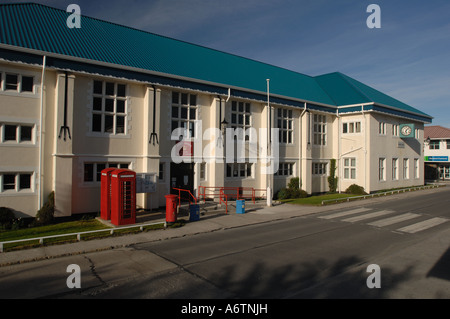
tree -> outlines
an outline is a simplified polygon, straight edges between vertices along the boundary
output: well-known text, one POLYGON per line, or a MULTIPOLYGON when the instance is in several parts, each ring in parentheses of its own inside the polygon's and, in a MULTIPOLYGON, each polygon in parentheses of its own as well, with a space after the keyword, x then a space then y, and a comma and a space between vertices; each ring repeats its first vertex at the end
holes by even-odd
POLYGON ((329 192, 334 193, 336 192, 337 188, 338 181, 338 177, 335 176, 336 166, 336 159, 331 159, 330 162, 330 172, 328 178, 329 188, 329 192))

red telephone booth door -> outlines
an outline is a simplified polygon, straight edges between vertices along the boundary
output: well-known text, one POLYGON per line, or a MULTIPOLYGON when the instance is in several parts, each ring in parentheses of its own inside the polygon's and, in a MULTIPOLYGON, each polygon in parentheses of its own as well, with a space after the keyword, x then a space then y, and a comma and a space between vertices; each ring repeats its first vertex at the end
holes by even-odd
POLYGON ((127 169, 117 169, 111 173, 111 188, 112 192, 111 221, 115 226, 124 225, 135 224, 136 220, 136 173, 127 169))
POLYGON ((100 217, 104 220, 110 220, 111 218, 111 172, 117 169, 115 168, 107 168, 101 171, 101 215, 100 217))

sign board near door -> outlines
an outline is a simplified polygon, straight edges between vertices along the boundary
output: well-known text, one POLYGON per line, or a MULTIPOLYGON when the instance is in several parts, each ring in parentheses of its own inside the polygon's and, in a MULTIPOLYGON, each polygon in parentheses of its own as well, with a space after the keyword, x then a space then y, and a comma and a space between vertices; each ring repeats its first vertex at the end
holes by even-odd
POLYGON ((136 173, 136 193, 151 193, 156 192, 156 188, 157 174, 155 173, 136 173))

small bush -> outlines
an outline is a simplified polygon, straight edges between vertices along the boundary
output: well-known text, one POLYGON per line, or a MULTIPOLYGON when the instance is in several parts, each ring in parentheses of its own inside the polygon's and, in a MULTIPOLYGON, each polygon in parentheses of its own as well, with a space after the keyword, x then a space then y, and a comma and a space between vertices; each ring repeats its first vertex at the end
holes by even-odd
POLYGON ((54 218, 54 213, 55 209, 54 204, 54 192, 53 192, 49 194, 48 199, 48 200, 43 206, 37 213, 35 221, 37 225, 48 225, 52 223, 54 218))
POLYGON ((290 197, 290 193, 287 188, 283 188, 279 190, 277 194, 277 199, 280 200, 289 199, 290 197))
POLYGON ((288 185, 288 189, 293 190, 298 190, 299 188, 299 177, 293 177, 295 178, 291 178, 288 185))
POLYGON ((308 193, 307 195, 306 191, 299 189, 290 189, 288 190, 289 194, 289 198, 294 199, 300 198, 304 198, 308 197, 308 193))
POLYGON ((356 195, 367 195, 367 193, 365 192, 364 188, 358 185, 354 184, 352 184, 346 189, 345 193, 356 195))
POLYGON ((6 229, 10 229, 13 224, 15 220, 15 216, 13 211, 9 208, 5 207, 0 207, 0 228, 6 229))

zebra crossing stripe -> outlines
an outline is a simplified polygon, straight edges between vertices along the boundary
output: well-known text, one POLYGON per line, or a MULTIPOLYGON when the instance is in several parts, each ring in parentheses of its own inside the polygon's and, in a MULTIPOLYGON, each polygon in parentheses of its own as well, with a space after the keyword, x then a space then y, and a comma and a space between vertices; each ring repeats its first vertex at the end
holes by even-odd
POLYGON ((437 218, 433 218, 414 224, 398 229, 398 231, 409 233, 415 233, 438 225, 448 221, 448 219, 436 217, 437 218))
POLYGON ((370 213, 358 216, 345 219, 342 221, 349 222, 355 222, 373 218, 385 215, 394 213, 394 211, 384 210, 380 211, 379 211, 372 213, 370 213))
POLYGON ((370 223, 367 224, 369 225, 379 227, 383 227, 411 219, 421 216, 422 215, 411 213, 407 213, 400 215, 375 221, 370 223))
POLYGON ((330 219, 342 217, 346 216, 363 212, 369 211, 371 209, 365 208, 358 208, 349 211, 339 212, 341 213, 336 213, 324 216, 320 216, 319 218, 324 219, 330 219))

